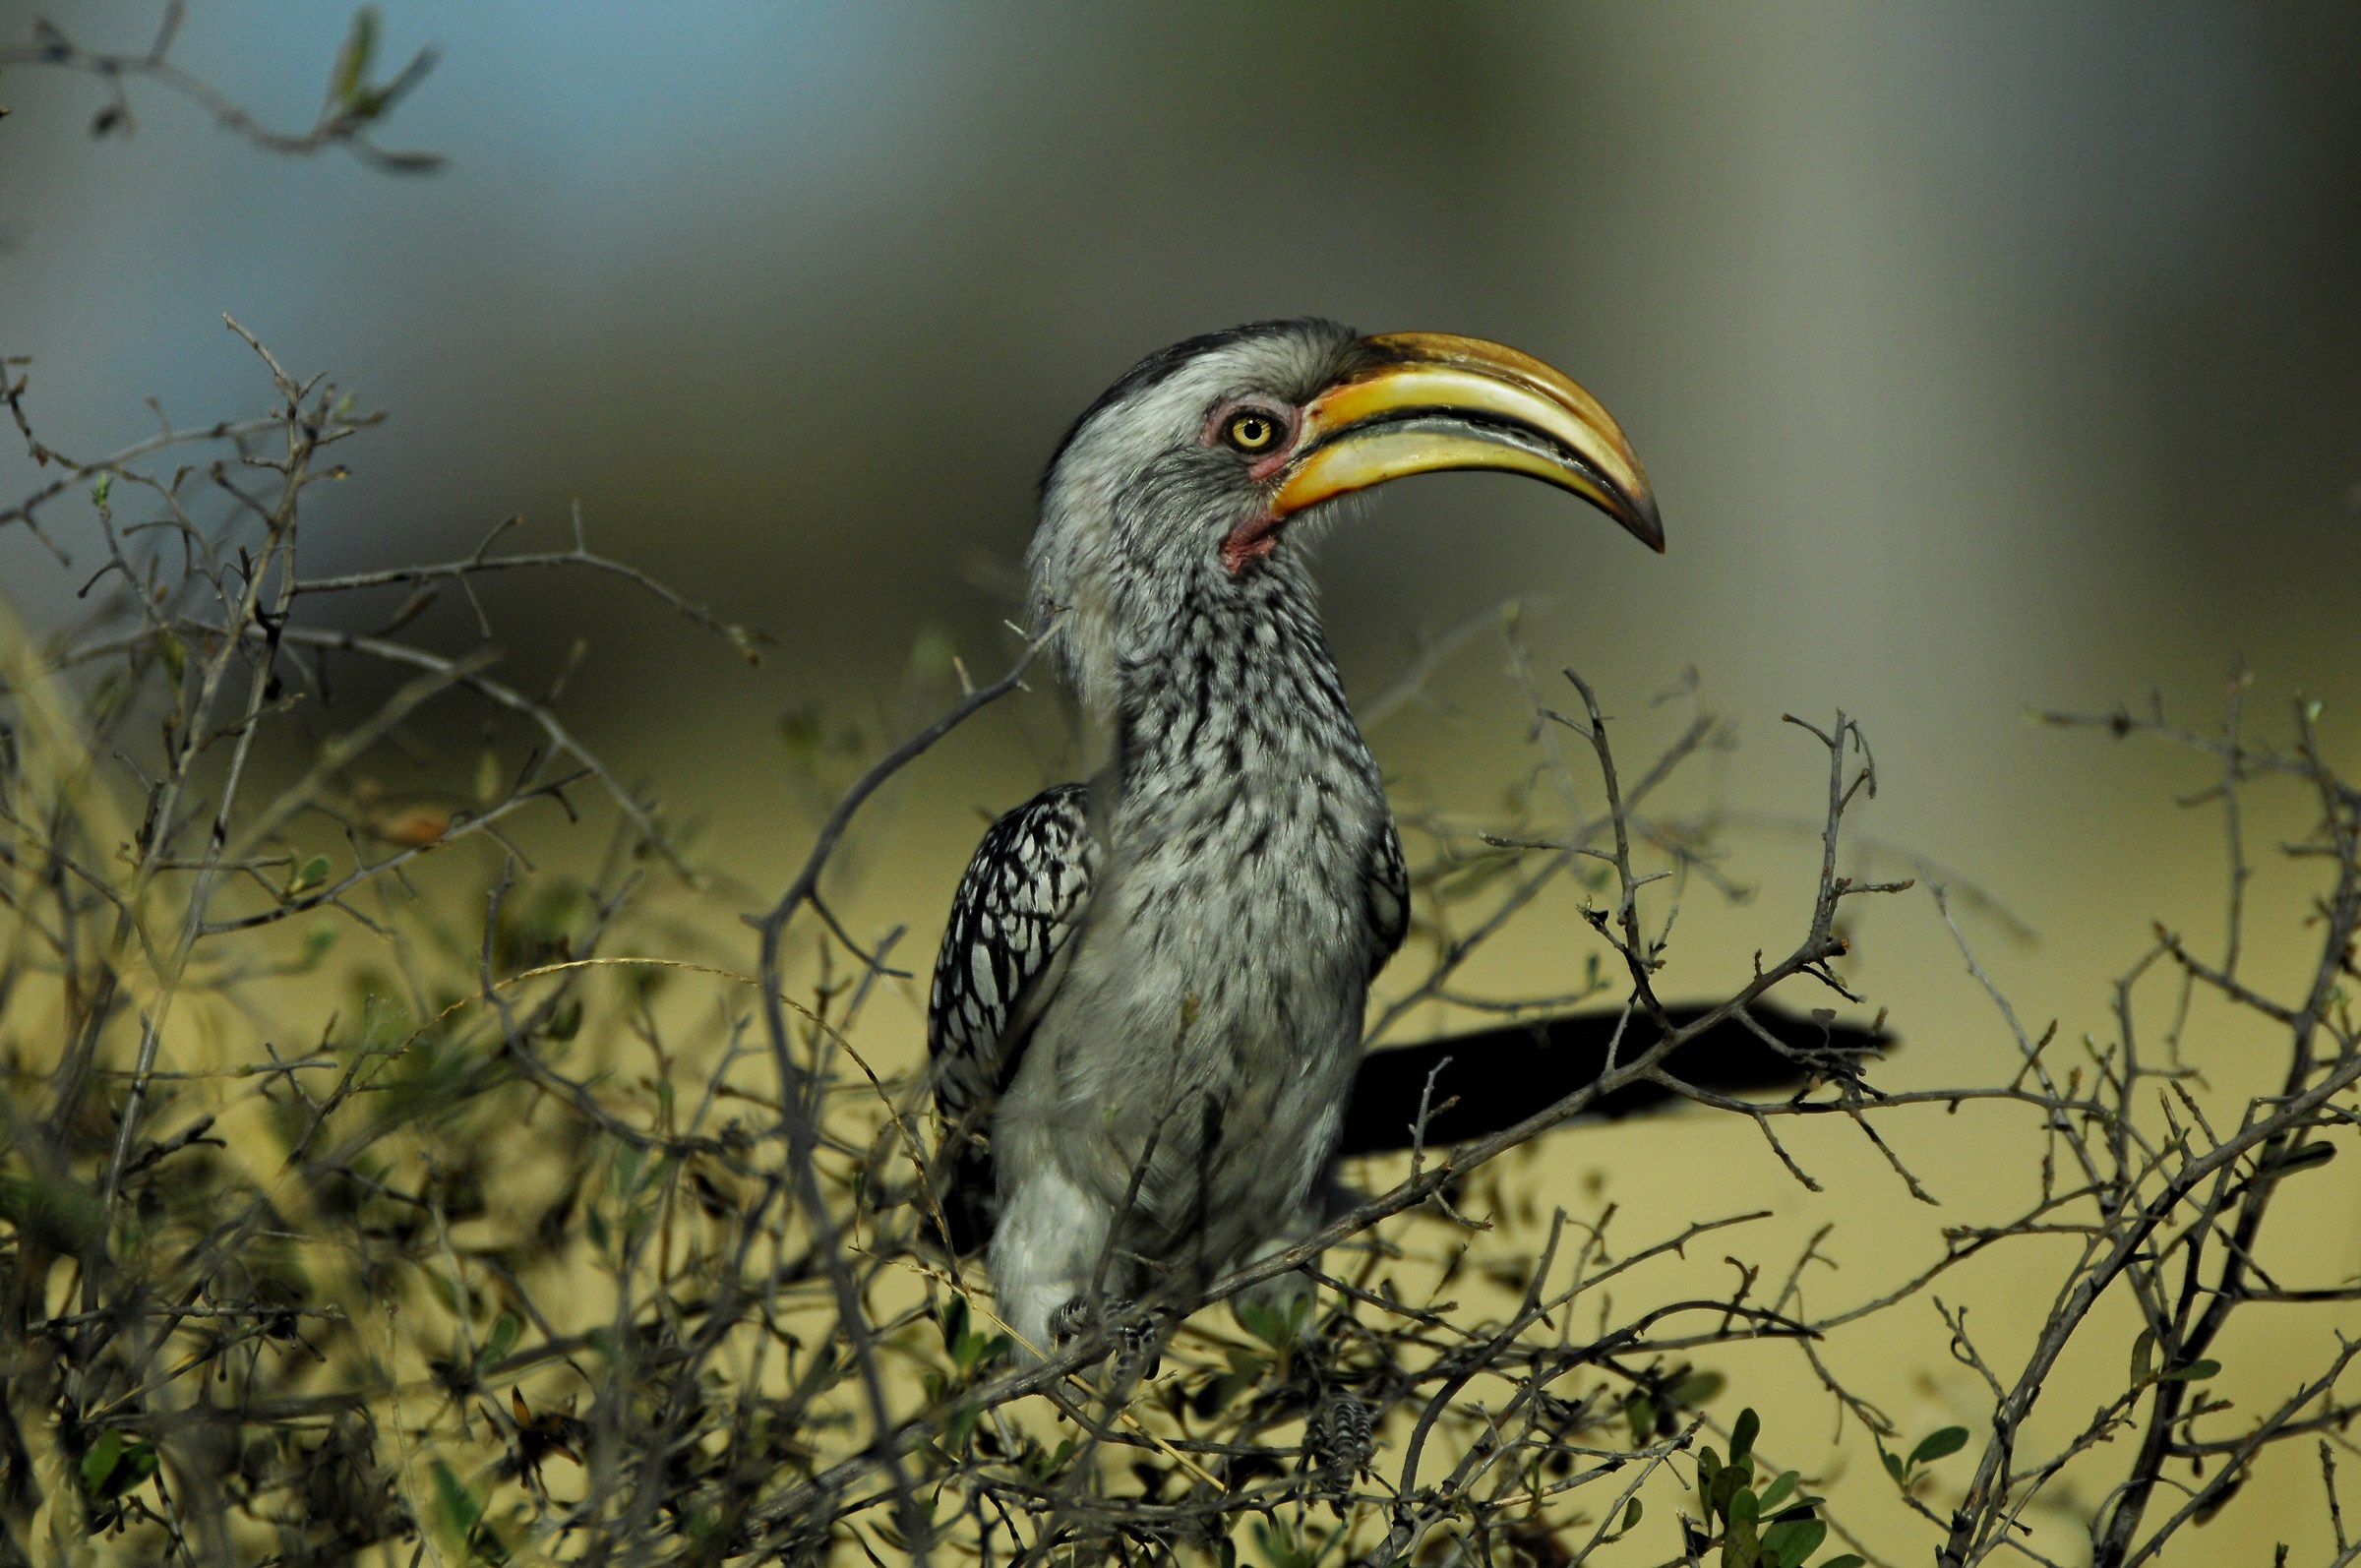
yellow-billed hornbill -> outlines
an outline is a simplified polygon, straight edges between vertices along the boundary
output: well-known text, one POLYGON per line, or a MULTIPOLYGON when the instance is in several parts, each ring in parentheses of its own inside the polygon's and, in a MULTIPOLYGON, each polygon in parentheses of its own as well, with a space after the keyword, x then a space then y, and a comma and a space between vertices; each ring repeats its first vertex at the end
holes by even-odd
POLYGON ((1049 789, 990 829, 960 885, 934 977, 930 1033, 939 1109, 959 1145, 952 1204, 991 1229, 989 1265, 1003 1321, 1032 1348, 1044 1351, 1105 1299, 1142 1299, 1196 1283, 1317 1228, 1359 1062, 1366 987, 1405 935, 1410 888, 1377 767, 1357 728, 1321 631, 1299 529, 1340 498, 1402 475, 1467 467, 1522 472, 1583 496, 1654 549, 1664 542, 1649 483, 1623 433, 1593 396, 1550 366, 1498 344, 1433 332, 1363 336, 1322 320, 1260 323, 1181 342, 1136 365, 1075 421, 1048 466, 1029 560, 1032 612, 1058 665, 1113 741, 1113 758, 1095 780, 1049 789))

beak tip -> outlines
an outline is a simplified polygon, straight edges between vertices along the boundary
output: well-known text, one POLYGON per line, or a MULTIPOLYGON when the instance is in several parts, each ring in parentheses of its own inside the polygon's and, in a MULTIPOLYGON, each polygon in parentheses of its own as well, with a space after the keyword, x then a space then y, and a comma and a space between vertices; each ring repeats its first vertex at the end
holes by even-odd
POLYGON ((1653 551, 1661 555, 1666 551, 1665 538, 1658 507, 1653 494, 1642 494, 1631 507, 1624 520, 1630 531, 1653 551))

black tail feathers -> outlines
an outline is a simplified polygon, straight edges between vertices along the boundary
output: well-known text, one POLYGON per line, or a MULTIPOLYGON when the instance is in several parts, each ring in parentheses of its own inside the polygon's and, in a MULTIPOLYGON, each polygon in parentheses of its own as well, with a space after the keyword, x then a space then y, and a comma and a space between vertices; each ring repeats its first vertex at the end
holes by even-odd
MULTIPOLYGON (((1423 1101, 1430 1107, 1423 1142, 1435 1149, 1480 1138, 1509 1127, 1602 1076, 1621 1015, 1598 1011, 1524 1021, 1370 1053, 1362 1062, 1339 1147, 1340 1156, 1372 1155, 1410 1149, 1423 1101)), ((1826 1014, 1803 1018, 1758 1003, 1750 1013, 1759 1035, 1742 1018, 1726 1018, 1676 1049, 1665 1063, 1671 1075, 1698 1087, 1734 1095, 1759 1095, 1797 1088, 1813 1075, 1846 1075, 1892 1048, 1892 1037, 1867 1026, 1837 1022, 1826 1014)), ((941 1223, 930 1212, 925 1229, 963 1257, 988 1242, 998 1205, 988 1150, 970 1138, 950 1161, 935 1161, 941 1223)), ((1602 1096, 1583 1115, 1607 1119, 1665 1108, 1680 1098, 1663 1085, 1643 1081, 1602 1096)), ((1626 1026, 1619 1055, 1629 1061, 1656 1038, 1649 1027, 1635 1018, 1626 1026)), ((1693 1006, 1667 1009, 1674 1028, 1686 1027, 1710 1010, 1693 1006)))
MULTIPOLYGON (((1594 1081, 1605 1071, 1619 1014, 1582 1013, 1521 1022, 1370 1053, 1362 1064, 1339 1148, 1344 1156, 1378 1154, 1412 1148, 1414 1127, 1432 1077, 1425 1144, 1436 1149, 1501 1131, 1594 1081)), ((1757 1003, 1750 1016, 1774 1044, 1731 1016, 1674 1050, 1665 1064, 1670 1074, 1699 1087, 1735 1095, 1757 1095, 1799 1087, 1810 1076, 1848 1073, 1892 1048, 1892 1037, 1866 1026, 1837 1022, 1825 1015, 1802 1018, 1757 1003)), ((1616 1117, 1665 1107, 1679 1097, 1656 1082, 1626 1085, 1599 1099, 1584 1115, 1595 1117, 1616 1117)), ((1619 1056, 1630 1061, 1655 1039, 1654 1030, 1636 1017, 1626 1026, 1619 1056)), ((1667 1009, 1674 1028, 1686 1027, 1710 1009, 1692 1006, 1667 1009)))

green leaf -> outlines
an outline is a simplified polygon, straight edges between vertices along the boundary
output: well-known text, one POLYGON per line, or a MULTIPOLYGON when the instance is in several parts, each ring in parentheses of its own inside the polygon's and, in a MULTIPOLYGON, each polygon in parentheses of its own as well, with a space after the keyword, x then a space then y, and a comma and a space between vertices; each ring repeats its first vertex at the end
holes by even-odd
POLYGON ((1225 1409, 1241 1394, 1258 1385, 1269 1365, 1264 1358, 1233 1346, 1225 1354, 1232 1370, 1214 1378, 1197 1397, 1194 1407, 1200 1417, 1209 1417, 1225 1409))
POLYGON ((1257 1522, 1252 1527, 1256 1540, 1268 1560, 1269 1568, 1311 1568, 1318 1558, 1316 1533, 1307 1532, 1301 1538, 1295 1528, 1282 1518, 1257 1522))
POLYGON ((959 1346, 969 1329, 969 1307, 964 1297, 954 1294, 943 1304, 940 1314, 941 1333, 945 1349, 955 1357, 959 1346))
POLYGON ((1241 1324, 1258 1339, 1276 1349, 1283 1349, 1294 1343, 1287 1319, 1271 1305, 1261 1301, 1243 1301, 1237 1306, 1236 1314, 1241 1324))
POLYGON ((117 1466, 126 1441, 120 1431, 109 1429, 102 1432, 83 1457, 81 1475, 86 1492, 94 1497, 102 1495, 102 1489, 117 1466))
POLYGON ((337 55, 332 79, 331 97, 342 110, 352 112, 360 107, 364 98, 363 86, 377 43, 379 18, 375 6, 364 5, 356 13, 346 39, 337 55))
POLYGON ((1676 1407, 1690 1408, 1701 1407, 1717 1397, 1725 1385, 1725 1377, 1717 1371, 1703 1370, 1689 1373, 1666 1391, 1666 1399, 1676 1407))
POLYGON ((156 1472, 160 1457, 152 1445, 142 1442, 133 1442, 126 1445, 121 1461, 116 1468, 107 1490, 109 1496, 120 1496, 136 1488, 156 1472))
POLYGON ((325 883, 332 872, 332 865, 327 855, 315 855, 302 862, 288 882, 287 891, 289 896, 299 895, 325 883))
POLYGON ((2214 1377, 2220 1373, 2222 1365, 2215 1359, 2199 1359, 2163 1374, 2161 1381, 2187 1381, 2214 1377))
POLYGON ((515 1346, 519 1336, 521 1325, 514 1314, 503 1311, 496 1320, 478 1356, 479 1367, 489 1367, 501 1360, 515 1346))
POLYGON ((481 1517, 481 1507, 446 1462, 438 1457, 432 1461, 432 1476, 439 1505, 447 1531, 463 1541, 481 1517))
POLYGON ((960 1371, 970 1373, 998 1358, 1012 1347, 1013 1341, 1008 1335, 994 1335, 981 1331, 970 1331, 963 1334, 952 1352, 953 1359, 960 1371))
POLYGON ((1881 1448, 1881 1458, 1888 1473, 1898 1482, 1902 1482, 1905 1478, 1906 1468, 1902 1459, 1898 1456, 1881 1448))
POLYGON ((1798 1472, 1790 1470, 1780 1474, 1764 1491, 1760 1499, 1760 1511, 1765 1514, 1775 1513, 1783 1501, 1797 1488, 1800 1479, 1798 1472))
POLYGON ((1729 1499, 1722 1555, 1723 1568, 1755 1568, 1762 1562, 1761 1543, 1757 1531, 1758 1514, 1756 1494, 1749 1489, 1739 1489, 1729 1499))
POLYGON ((1739 1460, 1725 1466, 1716 1480, 1717 1499, 1722 1513, 1726 1517, 1736 1498, 1742 1494, 1750 1498, 1754 1495, 1751 1489, 1754 1478, 1751 1458, 1739 1460))
POLYGON ((2275 1178, 2303 1170, 2312 1169, 2330 1163, 2335 1156, 2335 1146, 2326 1143, 2317 1142, 2302 1145, 2290 1151, 2271 1166, 2270 1173, 2275 1178))
POLYGON ((121 1432, 110 1429, 102 1432, 83 1458, 80 1474, 86 1491, 94 1500, 107 1501, 123 1496, 143 1484, 158 1469, 158 1453, 151 1444, 126 1439, 121 1432))
POLYGON ((1749 1455, 1760 1428, 1760 1420, 1755 1411, 1749 1407, 1741 1411, 1733 1426, 1730 1449, 1730 1459, 1733 1464, 1749 1455))
POLYGON ((1847 1553, 1838 1557, 1824 1560, 1817 1568, 1866 1568, 1866 1559, 1856 1554, 1847 1553))
POLYGON ((111 487, 113 475, 111 471, 102 471, 94 479, 91 493, 93 505, 102 508, 106 506, 111 487))
POLYGON ((1911 1453, 1907 1465, 1912 1469, 1962 1450, 1968 1441, 1968 1431, 1963 1426, 1950 1426, 1938 1430, 1924 1438, 1911 1453))
POLYGON ((445 1310, 457 1314, 468 1312, 468 1306, 464 1298, 461 1285, 441 1273, 429 1272, 424 1275, 425 1281, 445 1310))
POLYGON ((983 1407, 979 1402, 971 1399, 963 1401, 954 1409, 945 1424, 943 1434, 944 1445, 954 1453, 963 1452, 983 1414, 983 1407))
POLYGON ((578 1034, 584 1014, 583 1002, 578 997, 570 1000, 553 1010, 545 1030, 545 1036, 549 1041, 560 1044, 571 1041, 578 1034))
POLYGON ((2144 1382, 2153 1373, 2153 1353, 2155 1338, 2152 1330, 2144 1329, 2137 1338, 2132 1353, 2130 1367, 2131 1382, 2136 1385, 2144 1382))
POLYGON ((1778 1568, 1799 1568, 1827 1538, 1827 1525, 1814 1517, 1777 1523, 1763 1534, 1762 1542, 1764 1561, 1778 1568))

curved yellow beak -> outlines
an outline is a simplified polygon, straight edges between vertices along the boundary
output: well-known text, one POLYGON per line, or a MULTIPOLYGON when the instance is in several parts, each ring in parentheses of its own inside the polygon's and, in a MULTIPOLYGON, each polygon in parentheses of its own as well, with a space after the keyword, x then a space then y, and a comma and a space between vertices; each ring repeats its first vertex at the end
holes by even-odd
POLYGON ((1453 469, 1493 469, 1526 474, 1574 493, 1595 504, 1653 549, 1664 550, 1663 529, 1647 476, 1623 432, 1593 395, 1556 369, 1506 345, 1444 333, 1407 332, 1363 338, 1368 364, 1324 392, 1306 407, 1298 447, 1270 506, 1273 522, 1321 502, 1409 474, 1453 469))

